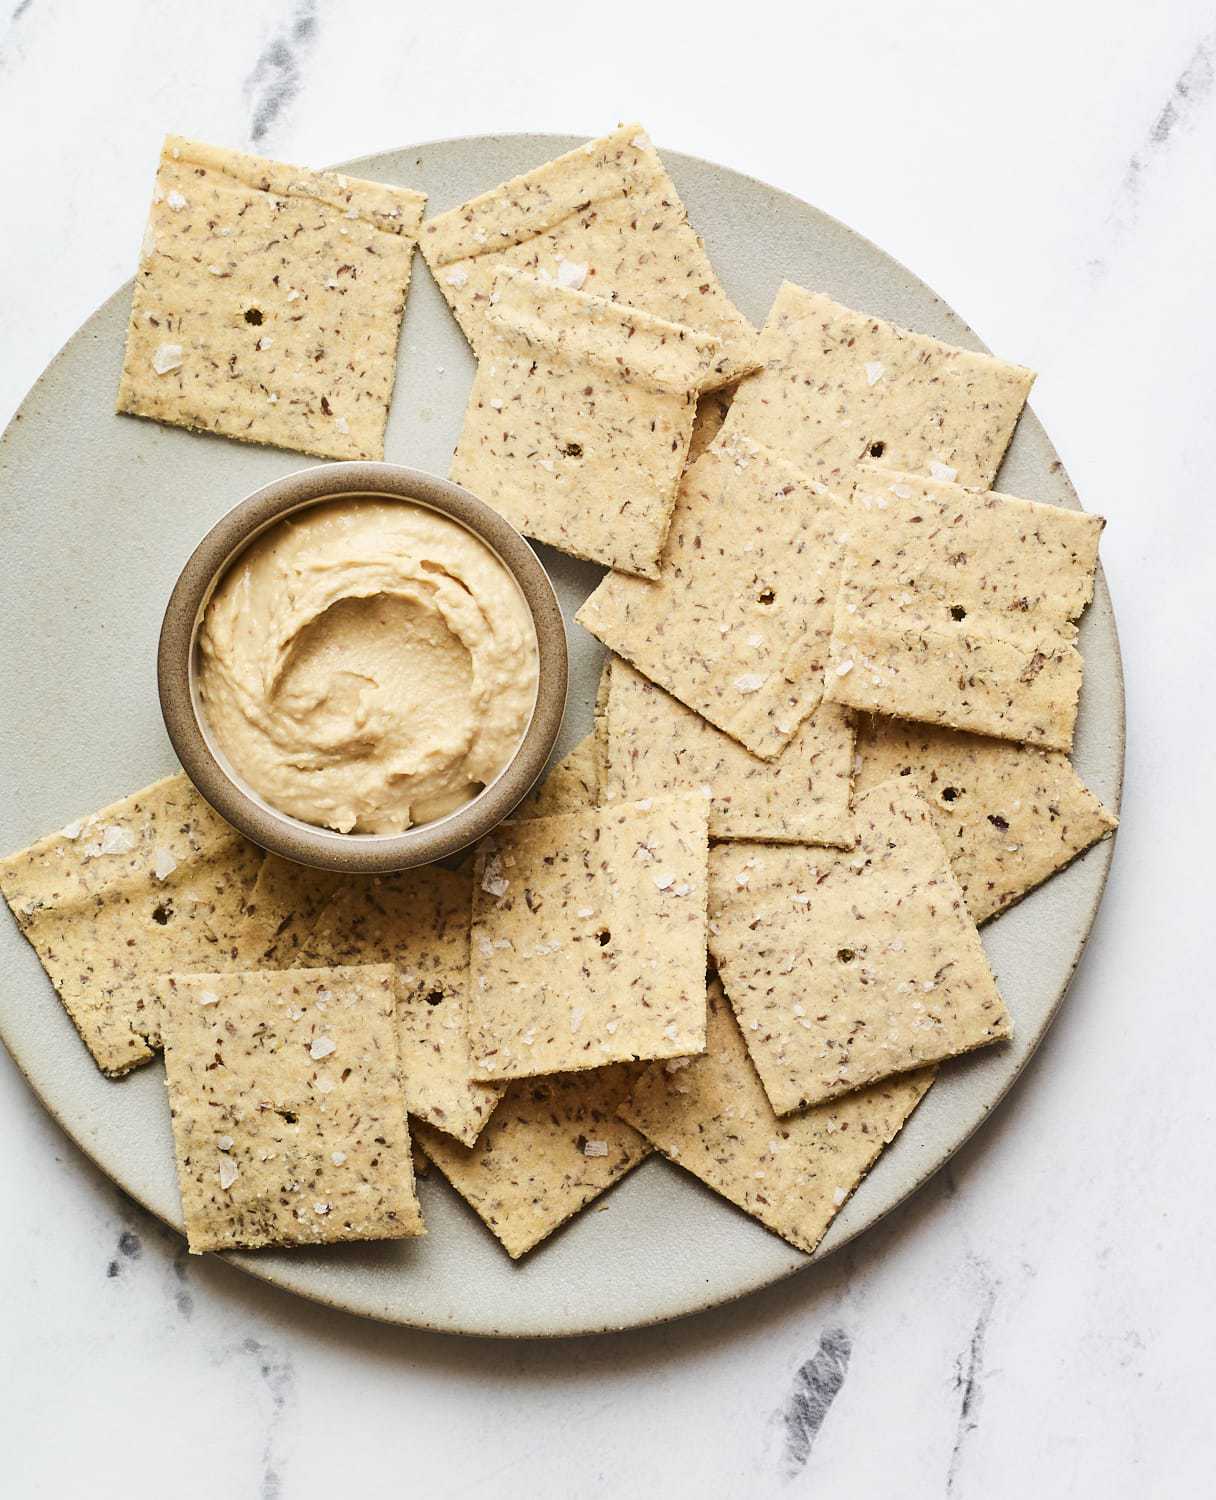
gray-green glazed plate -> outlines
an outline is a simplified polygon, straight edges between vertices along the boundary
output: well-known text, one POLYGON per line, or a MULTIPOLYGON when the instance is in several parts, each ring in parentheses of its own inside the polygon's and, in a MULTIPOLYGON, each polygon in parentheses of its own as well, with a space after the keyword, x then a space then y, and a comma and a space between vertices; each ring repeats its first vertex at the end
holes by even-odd
MULTIPOLYGON (((215 519, 255 488, 302 466, 300 457, 113 415, 130 293, 128 284, 90 318, 43 374, 0 441, 0 504, 4 541, 0 573, 0 852, 11 850, 174 769, 156 701, 156 644, 164 603, 187 556, 215 519)), ((310 1298, 392 1322, 473 1333, 547 1337, 625 1327, 673 1317, 739 1296, 805 1267, 809 1260, 665 1162, 653 1159, 521 1263, 511 1263, 491 1235, 435 1174, 420 1187, 429 1233, 423 1241, 229 1256, 240 1267, 310 1298)), ((842 1247, 923 1184, 983 1121, 1027 1062, 1063 999, 1100 900, 1114 845, 1106 841, 984 930, 984 942, 1016 1026, 1016 1041, 948 1067, 899 1138, 838 1216, 814 1260, 842 1247)), ((671 154, 665 158, 730 295, 759 324, 784 277, 959 345, 983 347, 955 314, 913 275, 860 236, 802 202, 751 179, 696 159, 671 154)), ((98 1074, 30 950, 6 915, 0 919, 0 1034, 39 1098, 71 1136, 125 1191, 171 1224, 181 1225, 162 1068, 158 1062, 115 1084, 98 1074)), ((389 461, 444 474, 459 430, 474 361, 419 256, 408 304, 385 454, 389 461)), ((579 144, 566 136, 515 136, 442 141, 349 163, 352 173, 426 190, 435 213, 579 144)), ((1074 758, 1081 776, 1108 806, 1118 807, 1123 759, 1123 695, 1116 627, 1102 577, 1081 630, 1086 675, 1074 758)), ((1070 507, 1078 501, 1041 424, 1026 412, 1000 476, 1001 489, 1070 507)), ((589 730, 602 648, 570 622, 571 694, 558 754, 589 730)), ((601 571, 542 549, 569 622, 601 571)))

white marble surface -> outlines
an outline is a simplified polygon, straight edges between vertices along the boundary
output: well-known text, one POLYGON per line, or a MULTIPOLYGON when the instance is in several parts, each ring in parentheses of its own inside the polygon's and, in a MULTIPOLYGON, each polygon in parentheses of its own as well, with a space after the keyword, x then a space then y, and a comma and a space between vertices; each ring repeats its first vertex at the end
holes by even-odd
POLYGON ((612 8, 282 1, 8 0, 0 41, 0 422, 73 329, 133 268, 158 141, 166 128, 316 164, 432 137, 525 129, 594 132, 636 114, 660 144, 717 159, 802 195, 867 234, 935 285, 995 349, 1042 372, 1033 398, 1087 506, 1110 518, 1102 546, 1126 653, 1130 729, 1124 828, 1107 897, 1068 1005, 1035 1062, 989 1126, 926 1191, 846 1254, 770 1292, 668 1328, 571 1344, 509 1345, 385 1329, 292 1300, 208 1259, 186 1261, 178 1241, 123 1200, 46 1118, 5 1054, 0 1053, 0 1285, 0 1491, 6 1496, 288 1499, 344 1493, 517 1497, 819 1495, 854 1497, 1190 1496, 1209 1492, 1213 1454, 1209 1360, 1213 1334, 1212 1072, 1216 1033, 1210 970, 1214 626, 1213 307, 1216 23, 1207 4, 1029 0, 1015 7, 960 1, 695 8, 620 1, 612 8))

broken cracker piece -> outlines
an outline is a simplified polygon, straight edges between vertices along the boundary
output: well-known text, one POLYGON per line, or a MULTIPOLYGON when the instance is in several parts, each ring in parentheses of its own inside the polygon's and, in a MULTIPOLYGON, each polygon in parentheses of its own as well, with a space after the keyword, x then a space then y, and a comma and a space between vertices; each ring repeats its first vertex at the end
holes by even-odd
POLYGON ((550 769, 540 783, 511 814, 512 820, 546 817, 585 810, 597 806, 598 792, 594 735, 588 735, 550 769))
POLYGON ((322 910, 345 878, 335 873, 297 864, 269 853, 260 866, 256 880, 246 900, 243 916, 236 933, 236 947, 243 968, 290 968, 295 966, 306 938, 322 910))

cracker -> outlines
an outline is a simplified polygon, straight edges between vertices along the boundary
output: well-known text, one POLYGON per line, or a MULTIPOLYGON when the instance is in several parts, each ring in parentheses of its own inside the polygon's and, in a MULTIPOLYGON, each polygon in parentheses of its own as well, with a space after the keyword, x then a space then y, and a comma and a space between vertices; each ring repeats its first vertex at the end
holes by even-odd
POLYGON ((170 136, 163 147, 134 296, 118 399, 118 411, 318 456, 351 459, 382 459, 386 419, 395 377, 398 335, 426 196, 411 190, 308 170, 170 136))
POLYGON ((1117 827, 1117 820, 1084 785, 1063 754, 942 728, 865 715, 858 733, 857 794, 896 775, 914 778, 927 802, 974 922, 981 923, 1007 908, 1117 827))
POLYGON ((648 576, 655 576, 692 431, 698 394, 717 346, 692 330, 586 293, 515 273, 505 273, 495 281, 489 325, 450 474, 493 506, 522 532, 576 556, 648 576))
POLYGON ((389 964, 369 967, 166 975, 159 982, 164 1010, 166 1069, 182 1203, 190 1252, 403 1237, 424 1233, 415 1188, 394 1022, 394 971, 389 964))
POLYGON ((696 789, 709 796, 709 834, 712 839, 743 839, 849 846, 854 842, 851 803, 854 726, 850 711, 823 702, 803 723, 777 759, 764 762, 620 659, 612 668, 608 718, 608 762, 605 801, 696 789))
POLYGON ((411 1114, 471 1145, 498 1102, 500 1090, 470 1080, 472 1066, 467 1035, 470 875, 431 865, 343 887, 323 911, 304 945, 306 962, 333 965, 392 963, 398 974, 397 1031, 407 1108, 411 1114))
POLYGON ((898 1133, 934 1079, 931 1070, 913 1073, 861 1090, 788 1119, 778 1119, 768 1101, 718 983, 710 984, 707 1053, 678 1068, 672 1063, 650 1065, 618 1113, 670 1159, 799 1249, 812 1253, 834 1217, 882 1151, 898 1133))
POLYGON ((503 1079, 599 1067, 610 1062, 696 1053, 704 1044, 705 921, 707 818, 705 798, 696 793, 505 825, 480 850, 474 877, 470 1043, 479 1076, 503 1079))
POLYGON ((975 928, 922 798, 906 779, 896 778, 874 788, 855 803, 859 842, 854 852, 829 854, 786 845, 719 845, 711 852, 710 946, 770 1102, 780 1115, 1008 1037, 1013 1031, 975 928))
POLYGON ((425 223, 420 246, 439 286, 478 356, 482 358, 489 334, 487 314, 494 276, 504 268, 525 270, 685 325, 722 342, 710 383, 725 385, 759 364, 757 332, 727 298, 659 156, 638 124, 628 124, 425 223))
POLYGON ((1031 371, 900 328, 787 282, 781 286, 761 335, 762 370, 739 385, 724 429, 727 434, 743 433, 775 449, 817 481, 842 489, 856 464, 870 457, 901 471, 957 478, 962 484, 988 486, 994 478, 1035 378, 1031 371))
POLYGON ((716 444, 685 473, 656 584, 610 573, 575 616, 589 631, 658 684, 763 759, 777 757, 821 699, 847 509, 836 498, 816 486, 770 451, 740 440, 729 449, 716 444))
POLYGON ((514 1258, 524 1255, 621 1178, 649 1154, 650 1147, 634 1129, 616 1116, 615 1111, 636 1076, 636 1069, 622 1063, 597 1070, 517 1081, 509 1086, 501 1103, 474 1148, 463 1147, 423 1125, 417 1136, 428 1156, 514 1258))
POLYGON ((100 1070, 115 1078, 150 1059, 159 1043, 159 1015, 153 984, 155 976, 173 967, 225 968, 237 960, 235 934, 263 855, 214 813, 182 774, 158 782, 0 861, 0 888, 100 1070))
POLYGON ((870 471, 859 480, 853 503, 826 678, 828 699, 895 717, 933 723, 1066 751, 1071 745, 1083 672, 1075 621, 1092 598, 1102 517, 1009 496, 969 491, 954 484, 870 471))
POLYGON ((692 464, 713 443, 724 423, 734 395, 734 387, 705 391, 698 400, 686 464, 692 464))
POLYGON ((243 968, 293 968, 316 919, 344 879, 339 874, 297 864, 270 853, 262 862, 255 882, 246 900, 244 914, 236 932, 236 948, 243 968))
POLYGON ((576 812, 596 806, 598 799, 595 735, 588 735, 548 771, 539 785, 511 815, 514 820, 544 817, 576 812))

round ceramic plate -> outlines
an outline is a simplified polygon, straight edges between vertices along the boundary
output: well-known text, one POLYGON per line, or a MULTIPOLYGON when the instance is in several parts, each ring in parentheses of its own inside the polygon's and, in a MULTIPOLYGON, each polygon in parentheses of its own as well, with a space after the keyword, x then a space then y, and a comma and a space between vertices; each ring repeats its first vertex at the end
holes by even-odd
MULTIPOLYGON (((7 852, 174 769, 156 702, 156 639, 165 602, 184 560, 215 519, 256 487, 302 466, 300 457, 113 415, 130 295, 127 285, 90 318, 37 382, 0 443, 0 513, 5 521, 0 599, 0 763, 6 794, 0 804, 0 850, 7 852)), ((521 1336, 564 1335, 637 1325, 701 1309, 766 1285, 807 1265, 809 1260, 666 1162, 653 1158, 518 1265, 434 1172, 420 1187, 429 1234, 420 1241, 229 1256, 240 1267, 303 1295, 368 1316, 429 1328, 521 1336)), ((1016 1040, 947 1067, 906 1128, 836 1219, 814 1259, 830 1254, 891 1210, 942 1165, 993 1109, 1044 1034, 1067 988, 1098 906, 1114 846, 1106 841, 983 931, 985 946, 1016 1026, 1016 1040)), ((668 154, 665 158, 730 296, 759 325, 784 277, 957 344, 981 349, 974 335, 928 288, 872 244, 809 206, 758 182, 697 159, 668 154)), ((8 914, 0 922, 0 1033, 38 1096, 75 1141, 129 1194, 174 1226, 182 1224, 160 1062, 113 1083, 100 1076, 8 914)), ((416 257, 385 449, 388 460, 444 474, 460 428, 474 361, 420 257, 416 257)), ((567 136, 514 136, 439 142, 349 163, 353 174, 425 189, 435 213, 580 144, 567 136)), ((1074 756, 1081 776, 1108 806, 1118 806, 1122 765, 1123 697, 1116 628, 1102 576, 1081 630, 1086 674, 1074 756)), ((1001 473, 1000 488, 1054 504, 1078 503, 1041 424, 1027 411, 1001 473)), ((571 695, 558 755, 589 730, 602 648, 571 622, 571 695)), ((570 620, 601 571, 540 548, 570 620)))

